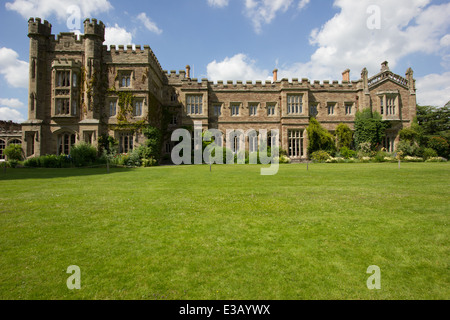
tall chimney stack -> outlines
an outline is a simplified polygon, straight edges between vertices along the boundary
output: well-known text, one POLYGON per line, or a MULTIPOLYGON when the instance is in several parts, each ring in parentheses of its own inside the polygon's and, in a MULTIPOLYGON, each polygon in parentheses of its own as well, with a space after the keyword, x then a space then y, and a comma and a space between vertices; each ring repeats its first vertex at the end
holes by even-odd
POLYGON ((342 81, 350 82, 350 69, 346 69, 342 74, 342 81))
POLYGON ((278 69, 274 69, 273 72, 273 82, 277 82, 277 75, 278 69))
POLYGON ((186 65, 186 78, 190 78, 190 66, 188 65, 186 65))

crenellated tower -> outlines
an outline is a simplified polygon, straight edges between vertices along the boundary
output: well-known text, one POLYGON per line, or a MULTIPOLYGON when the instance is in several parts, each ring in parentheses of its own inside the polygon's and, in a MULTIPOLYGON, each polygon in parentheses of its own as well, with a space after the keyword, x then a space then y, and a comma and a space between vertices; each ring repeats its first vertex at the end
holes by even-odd
POLYGON ((30 18, 28 22, 28 36, 30 39, 29 62, 30 67, 29 72, 29 85, 28 114, 28 119, 33 120, 45 120, 45 105, 49 103, 48 98, 44 93, 47 91, 47 83, 49 82, 47 69, 47 54, 49 51, 52 25, 46 20, 42 23, 40 18, 30 18))

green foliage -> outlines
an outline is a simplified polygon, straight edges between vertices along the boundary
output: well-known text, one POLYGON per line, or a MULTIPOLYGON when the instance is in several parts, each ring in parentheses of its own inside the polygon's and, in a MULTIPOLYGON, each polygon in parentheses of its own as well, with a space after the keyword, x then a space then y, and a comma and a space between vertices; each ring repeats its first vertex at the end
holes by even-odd
POLYGON ((424 148, 423 152, 422 150, 422 155, 425 160, 430 159, 428 158, 433 158, 438 156, 437 152, 434 149, 430 148, 424 148))
POLYGON ((415 156, 420 154, 420 148, 417 143, 411 143, 411 142, 407 140, 403 140, 398 143, 396 151, 399 152, 403 152, 401 153, 405 156, 415 156))
POLYGON ((74 165, 79 167, 84 166, 91 165, 96 161, 97 157, 97 151, 95 147, 85 142, 80 142, 76 144, 71 148, 70 153, 71 158, 74 165))
POLYGON ((133 149, 133 150, 129 155, 128 161, 127 161, 126 165, 132 167, 136 166, 137 167, 141 166, 141 159, 140 152, 139 148, 135 148, 137 149, 133 149))
POLYGON ((340 155, 346 159, 355 158, 357 156, 357 152, 348 148, 349 147, 342 147, 340 150, 340 155))
POLYGON ((147 139, 144 143, 144 148, 140 150, 142 159, 155 159, 158 163, 161 157, 162 139, 162 135, 161 130, 153 126, 149 126, 143 129, 143 134, 147 139))
POLYGON ((38 167, 47 168, 69 168, 71 165, 71 158, 67 155, 61 154, 63 155, 42 155, 44 156, 30 158, 24 161, 24 163, 23 163, 25 167, 30 167, 34 168, 38 167))
POLYGON ((423 135, 429 137, 433 136, 437 136, 448 137, 450 132, 450 107, 448 106, 441 107, 425 106, 419 106, 418 104, 417 109, 417 120, 420 126, 423 130, 423 135))
POLYGON ((113 137, 106 134, 101 134, 103 135, 99 136, 98 141, 99 154, 102 154, 104 150, 108 154, 114 154, 116 151, 118 145, 118 141, 113 137))
POLYGON ((385 136, 385 132, 388 127, 388 123, 382 120, 382 116, 377 112, 372 112, 371 108, 367 108, 362 111, 357 111, 355 117, 355 129, 354 138, 357 148, 360 148, 361 143, 370 142, 372 150, 376 150, 382 141, 385 136))
POLYGON ((378 151, 375 156, 374 158, 375 162, 383 162, 387 161, 386 158, 388 158, 390 155, 386 152, 382 151, 378 151))
POLYGON ((449 145, 448 141, 444 138, 442 137, 434 136, 429 139, 428 143, 428 147, 433 149, 437 152, 438 156, 447 158, 449 155, 449 145))
POLYGON ((337 126, 335 133, 336 133, 337 146, 338 150, 341 150, 341 148, 350 148, 352 144, 353 140, 353 133, 349 126, 345 124, 341 123, 337 126))
POLYGON ((311 155, 311 159, 320 162, 325 162, 325 161, 330 159, 331 158, 330 154, 325 151, 321 150, 320 150, 313 152, 311 155))
POLYGON ((17 144, 11 144, 4 149, 4 153, 7 157, 9 161, 13 160, 20 161, 23 159, 23 153, 21 145, 17 144))
POLYGON ((307 128, 309 142, 307 150, 309 155, 311 155, 315 152, 320 150, 324 150, 330 153, 334 153, 336 149, 334 141, 334 136, 325 129, 324 129, 316 119, 312 117, 309 122, 309 126, 307 128))

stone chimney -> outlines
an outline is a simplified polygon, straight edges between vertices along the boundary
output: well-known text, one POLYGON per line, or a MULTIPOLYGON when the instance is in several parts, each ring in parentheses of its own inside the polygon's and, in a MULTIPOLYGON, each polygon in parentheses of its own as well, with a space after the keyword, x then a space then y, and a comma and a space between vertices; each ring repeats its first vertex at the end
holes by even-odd
POLYGON ((186 78, 190 78, 190 66, 188 65, 186 65, 186 78))
POLYGON ((388 71, 390 70, 388 65, 388 61, 384 61, 381 65, 381 72, 388 71))
POLYGON ((350 82, 350 69, 346 69, 342 74, 342 81, 350 82))
POLYGON ((278 69, 274 69, 273 72, 273 82, 277 82, 277 77, 278 69))

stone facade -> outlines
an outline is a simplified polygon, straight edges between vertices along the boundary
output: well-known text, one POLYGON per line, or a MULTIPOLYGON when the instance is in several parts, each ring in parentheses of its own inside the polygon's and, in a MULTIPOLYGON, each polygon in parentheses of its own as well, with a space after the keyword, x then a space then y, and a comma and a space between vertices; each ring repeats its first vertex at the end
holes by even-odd
MULTIPOLYGON (((84 34, 78 37, 72 33, 61 33, 56 37, 52 34, 49 22, 31 18, 28 23, 28 35, 30 39, 29 119, 22 126, 23 147, 27 157, 48 154, 67 153, 76 141, 86 141, 96 145, 100 135, 109 135, 118 139, 121 152, 127 152, 144 141, 140 128, 148 124, 164 127, 167 132, 180 127, 192 127, 194 121, 201 121, 203 128, 214 128, 223 131, 238 129, 247 130, 278 129, 280 133, 280 145, 294 159, 306 158, 307 135, 305 131, 310 117, 314 116, 327 129, 333 132, 339 123, 346 123, 353 129, 355 112, 369 107, 381 113, 392 125, 386 134, 385 147, 392 151, 398 141, 398 130, 410 125, 416 113, 416 93, 412 70, 408 69, 404 78, 389 71, 388 63, 384 62, 379 73, 369 78, 367 70, 363 69, 359 80, 350 82, 350 70, 344 70, 341 81, 311 81, 307 79, 277 79, 277 69, 273 74, 273 81, 219 81, 215 83, 206 79, 190 78, 190 67, 180 71, 164 71, 149 46, 108 47, 103 45, 104 37, 104 24, 94 19, 84 20, 84 34)), ((173 145, 168 134, 164 143, 163 152, 169 153, 173 145)), ((251 146, 247 141, 246 148, 251 146)))

